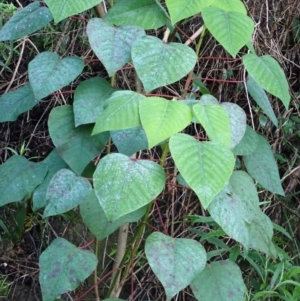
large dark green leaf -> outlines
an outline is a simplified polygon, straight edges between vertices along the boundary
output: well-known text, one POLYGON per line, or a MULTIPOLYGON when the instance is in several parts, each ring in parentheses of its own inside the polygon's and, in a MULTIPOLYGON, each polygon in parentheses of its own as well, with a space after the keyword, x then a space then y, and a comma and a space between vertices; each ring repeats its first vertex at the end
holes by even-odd
POLYGON ((165 174, 163 169, 157 164, 153 162, 144 160, 135 160, 121 154, 116 153, 108 155, 101 159, 93 176, 95 193, 100 204, 104 211, 108 221, 113 221, 146 205, 156 198, 161 192, 165 184, 165 174))
POLYGON ((193 239, 173 238, 160 233, 156 232, 153 233, 146 239, 145 250, 148 261, 152 269, 163 285, 166 292, 167 299, 170 299, 180 291, 190 284, 197 274, 198 274, 204 269, 206 262, 206 254, 205 250, 201 244, 193 239))
POLYGON ((40 5, 39 1, 35 1, 24 8, 20 10, 12 16, 8 22, 4 25, 0 31, 0 41, 13 40, 19 39, 24 37, 40 29, 52 21, 53 17, 49 9, 40 5))
POLYGON ((41 254, 39 262, 40 273, 39 278, 43 297, 43 301, 54 301, 57 296, 66 292, 75 290, 95 269, 98 261, 96 256, 89 251, 78 248, 63 238, 56 238, 45 251, 41 254))
POLYGON ((39 54, 29 63, 28 70, 29 80, 35 96, 37 100, 39 100, 60 89, 64 87, 74 80, 78 75, 80 75, 84 67, 84 63, 82 59, 76 56, 63 58, 62 59, 55 53, 46 51, 39 54))
POLYGON ((16 155, 9 158, 4 164, 0 165, 0 206, 13 202, 21 201, 25 197, 30 193, 40 184, 41 184, 48 170, 48 168, 46 164, 30 162, 25 158, 21 156, 16 155))
POLYGON ((85 168, 95 157, 101 153, 106 143, 109 138, 108 133, 102 133, 97 135, 91 136, 93 125, 83 125, 75 128, 73 112, 73 107, 69 105, 53 108, 50 114, 48 124, 51 137, 60 155, 76 173, 81 174, 85 168))

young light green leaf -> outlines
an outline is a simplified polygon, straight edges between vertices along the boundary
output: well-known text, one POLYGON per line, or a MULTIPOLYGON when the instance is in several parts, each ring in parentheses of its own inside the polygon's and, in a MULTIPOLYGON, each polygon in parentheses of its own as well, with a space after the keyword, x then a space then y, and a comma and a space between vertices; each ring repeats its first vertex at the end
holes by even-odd
POLYGON ((84 222, 88 227, 91 232, 99 241, 103 239, 115 231, 121 226, 127 223, 135 222, 142 218, 146 211, 146 206, 142 207, 135 211, 123 216, 116 220, 112 222, 108 221, 104 212, 97 199, 94 191, 92 191, 80 206, 80 212, 84 222))
POLYGON ((113 143, 115 144, 119 152, 120 153, 125 155, 130 156, 137 152, 138 151, 143 150, 148 148, 148 142, 146 134, 144 129, 140 126, 129 129, 112 131, 110 132, 113 143))
POLYGON ((249 93, 251 96, 270 119, 277 128, 278 126, 278 122, 271 105, 269 100, 265 92, 261 87, 260 85, 256 83, 254 79, 249 75, 248 78, 246 85, 247 83, 247 89, 249 93))
POLYGON ((235 171, 232 175, 228 183, 224 188, 214 199, 209 206, 208 210, 212 217, 222 228, 228 235, 243 245, 246 250, 252 248, 270 255, 275 256, 276 252, 275 248, 272 242, 273 228, 270 219, 260 210, 258 195, 252 179, 245 171, 235 171))
POLYGON ((100 154, 109 138, 109 133, 101 133, 97 135, 91 136, 93 125, 83 125, 75 128, 74 122, 73 107, 69 105, 63 105, 55 108, 51 111, 48 122, 49 130, 51 138, 59 153, 67 163, 77 174, 81 174, 85 168, 96 156, 100 154))
POLYGON ((24 37, 40 29, 52 21, 53 17, 49 9, 45 7, 41 7, 39 2, 33 2, 13 15, 9 21, 4 25, 0 31, 0 41, 13 40, 19 39, 24 37))
POLYGON ((45 0, 45 2, 53 14, 54 20, 57 23, 70 16, 75 15, 84 11, 90 9, 103 1, 104 0, 82 0, 78 1, 62 0, 45 0))
POLYGON ((170 237, 158 232, 154 232, 147 238, 145 246, 146 257, 151 267, 155 274, 161 282, 165 290, 168 301, 179 292, 191 283, 197 274, 201 273, 205 266, 206 262, 206 254, 205 250, 201 244, 193 239, 175 238, 170 237))
POLYGON ((210 6, 208 5, 212 4, 213 0, 166 0, 166 3, 169 13, 170 11, 171 21, 173 25, 179 21, 197 14, 205 7, 210 6))
POLYGON ((1 177, 0 186, 0 206, 10 203, 20 201, 35 189, 43 181, 48 169, 47 165, 39 163, 30 162, 25 158, 21 156, 16 155, 11 157, 4 163, 0 167, 0 173, 1 177))
POLYGON ((169 144, 171 153, 179 171, 187 183, 195 192, 204 208, 207 208, 210 203, 213 199, 221 190, 223 188, 230 177, 234 168, 235 160, 233 153, 221 143, 213 142, 199 142, 191 136, 184 134, 176 134, 170 138, 170 142, 169 144))
POLYGON ((95 123, 98 118, 100 114, 104 109, 103 105, 106 99, 108 99, 115 90, 112 87, 109 82, 108 82, 103 78, 94 77, 84 81, 79 84, 76 89, 74 95, 74 107, 75 125, 76 127, 83 124, 95 123))
POLYGON ((109 222, 113 221, 146 205, 156 198, 161 192, 165 184, 165 174, 163 169, 156 163, 149 161, 132 159, 122 154, 115 153, 106 156, 102 159, 100 161, 93 176, 95 193, 101 206, 109 222))
POLYGON ((135 92, 131 91, 119 91, 113 93, 111 97, 105 102, 105 109, 100 115, 96 122, 95 126, 92 133, 94 135, 106 131, 126 129, 139 126, 141 125, 138 108, 141 100, 145 98, 144 96, 135 92))
POLYGON ((164 12, 157 4, 155 0, 133 0, 129 1, 123 0, 115 3, 113 7, 110 8, 105 16, 105 20, 119 26, 123 25, 134 25, 142 28, 146 30, 149 29, 156 29, 166 24, 167 18, 164 12))
POLYGON ((232 150, 232 152, 236 155, 243 156, 251 154, 256 148, 258 140, 258 137, 256 133, 251 127, 247 125, 245 133, 242 139, 232 150))
POLYGON ((242 273, 238 265, 228 260, 222 260, 213 262, 207 265, 203 271, 194 278, 190 286, 194 294, 198 301, 222 301, 226 300, 235 301, 245 301, 246 288, 245 284, 243 280, 242 273))
POLYGON ((0 98, 0 122, 15 121, 19 115, 27 111, 33 107, 38 103, 35 99, 32 88, 31 89, 30 83, 26 85, 21 87, 15 90, 2 95, 0 98))
POLYGON ((256 135, 258 136, 258 140, 256 148, 252 153, 244 157, 244 162, 248 172, 253 178, 259 182, 263 187, 272 192, 284 196, 285 194, 282 187, 279 174, 278 169, 273 153, 269 144, 267 140, 261 135, 256 135))
POLYGON ((218 105, 205 105, 198 103, 193 106, 193 110, 196 117, 205 130, 210 139, 213 141, 219 142, 223 144, 228 147, 230 146, 231 138, 230 125, 230 121, 229 116, 226 110, 222 106, 218 105))
POLYGON ((225 102, 220 105, 227 111, 230 121, 231 140, 230 143, 230 149, 233 149, 242 139, 245 133, 246 129, 247 121, 247 117, 244 110, 241 107, 234 103, 225 102))
POLYGON ((84 67, 84 63, 82 59, 76 56, 60 59, 57 53, 49 52, 42 52, 35 57, 29 64, 28 69, 29 80, 35 96, 37 100, 39 100, 60 89, 64 87, 74 80, 78 75, 80 75, 84 67))
POLYGON ((284 73, 282 69, 278 63, 275 59, 268 55, 260 56, 260 57, 254 54, 248 54, 243 56, 243 63, 246 69, 253 79, 259 85, 271 94, 279 98, 283 103, 286 109, 288 109, 290 98, 289 90, 287 81, 284 73))
POLYGON ((63 238, 56 238, 45 251, 41 254, 39 262, 40 273, 39 280, 43 296, 43 301, 54 301, 57 296, 67 292, 75 290, 96 268, 98 261, 96 256, 92 252, 78 248, 63 238))
POLYGON ((38 186, 35 190, 33 194, 33 209, 34 211, 39 209, 47 205, 46 192, 49 184, 51 180, 55 173, 64 168, 68 168, 68 166, 58 153, 57 149, 53 149, 50 154, 46 157, 46 159, 42 161, 47 167, 48 165, 48 172, 41 185, 38 186))
POLYGON ((254 25, 252 20, 248 16, 243 13, 232 11, 226 11, 216 7, 207 7, 202 10, 202 15, 205 24, 211 33, 220 44, 234 57, 243 46, 247 44, 250 39, 254 29, 254 25))
POLYGON ((246 15, 247 13, 246 9, 242 1, 238 0, 213 0, 213 3, 212 1, 211 6, 220 8, 221 9, 228 12, 230 11, 242 13, 242 14, 246 15))
POLYGON ((170 84, 179 80, 194 68, 197 58, 195 52, 188 46, 177 43, 172 43, 166 44, 158 38, 151 36, 144 36, 137 39, 132 46, 132 58, 136 71, 144 86, 147 93, 156 88, 170 84))
POLYGON ((93 18, 88 22, 87 29, 87 33, 91 47, 97 56, 101 61, 105 67, 110 77, 118 70, 131 60, 131 51, 132 45, 136 39, 146 34, 141 28, 130 25, 127 26, 115 27, 108 24, 103 20, 99 18, 93 18))
POLYGON ((141 122, 147 136, 149 144, 148 147, 150 149, 154 146, 168 138, 174 134, 182 130, 190 124, 192 120, 192 113, 190 108, 186 105, 177 101, 169 101, 163 98, 157 97, 149 97, 144 99, 140 103, 139 110, 141 122))
POLYGON ((48 186, 46 194, 46 198, 48 202, 45 208, 43 216, 44 218, 50 216, 58 215, 66 212, 74 208, 82 203, 92 190, 92 186, 88 180, 82 177, 77 176, 76 174, 71 171, 67 169, 61 169, 53 176, 48 186))

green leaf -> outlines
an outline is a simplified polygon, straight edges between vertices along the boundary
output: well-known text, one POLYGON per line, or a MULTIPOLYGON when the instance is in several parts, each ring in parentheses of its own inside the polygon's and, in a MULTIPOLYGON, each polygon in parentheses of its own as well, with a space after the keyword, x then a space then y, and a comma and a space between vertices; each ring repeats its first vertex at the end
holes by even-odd
POLYGON ((75 56, 71 57, 67 57, 62 59, 56 53, 50 52, 42 52, 35 57, 29 64, 28 69, 29 80, 35 96, 37 100, 39 100, 60 89, 64 87, 74 80, 78 76, 80 75, 82 71, 84 66, 84 61, 80 58, 75 56))
POLYGON ((93 18, 88 22, 87 29, 87 33, 91 47, 97 56, 101 61, 105 67, 110 77, 118 70, 131 60, 131 51, 132 45, 136 39, 140 37, 145 35, 145 31, 140 28, 133 26, 127 26, 115 27, 108 24, 103 20, 99 18, 93 18))
POLYGON ((278 63, 275 59, 268 55, 260 56, 260 57, 254 54, 248 54, 243 56, 243 63, 246 69, 253 79, 259 85, 271 94, 279 98, 283 103, 286 109, 288 109, 290 98, 288 84, 284 73, 282 69, 278 63))
POLYGON ((43 216, 44 218, 50 216, 58 215, 66 212, 74 208, 82 203, 92 190, 92 187, 90 183, 87 179, 80 177, 71 171, 67 169, 61 169, 54 175, 50 182, 46 193, 46 197, 48 202, 45 208, 43 216))
POLYGON ((45 7, 41 7, 39 2, 35 2, 28 5, 24 8, 20 10, 12 16, 8 22, 4 25, 0 31, 0 41, 13 40, 19 39, 24 37, 40 29, 52 21, 53 17, 49 9, 45 7))
POLYGON ((33 210, 35 211, 47 205, 46 192, 49 184, 51 180, 55 173, 64 168, 68 168, 67 164, 65 162, 58 153, 56 149, 53 149, 43 162, 47 167, 48 165, 48 172, 41 185, 38 186, 35 190, 33 194, 33 210))
POLYGON ((218 42, 234 57, 244 45, 246 45, 250 39, 254 29, 254 25, 252 20, 248 16, 243 13, 232 11, 226 11, 216 7, 207 7, 203 9, 202 14, 203 19, 206 26, 218 42))
POLYGON ((82 0, 78 1, 66 0, 45 0, 45 2, 50 9, 53 15, 55 23, 56 22, 57 23, 66 18, 73 15, 80 13, 93 7, 102 2, 102 0, 82 0))
POLYGON ((105 101, 110 97, 115 90, 104 78, 99 78, 95 77, 84 81, 79 84, 76 89, 74 95, 74 101, 73 105, 74 107, 75 125, 76 127, 83 124, 95 123, 98 118, 100 114, 104 109, 103 105, 105 101))
POLYGON ((130 2, 126 0, 116 2, 114 6, 110 8, 105 16, 105 20, 119 26, 122 25, 134 25, 140 27, 144 29, 156 29, 166 24, 167 18, 165 14, 161 8, 157 4, 155 0, 131 0, 130 2))
POLYGON ((235 155, 244 156, 253 153, 256 148, 258 140, 258 137, 256 133, 251 127, 247 125, 245 133, 242 139, 232 150, 232 151, 235 155))
POLYGON ((247 13, 246 9, 242 1, 238 0, 213 0, 211 6, 217 7, 223 10, 228 12, 231 11, 238 12, 243 14, 246 15, 247 13))
POLYGON ((198 274, 193 280, 190 286, 197 300, 202 301, 222 301, 226 300, 235 301, 245 301, 246 287, 243 280, 241 271, 239 267, 234 263, 228 260, 223 260, 221 261, 216 261, 211 263, 206 266, 202 273, 198 274))
POLYGON ((192 113, 189 107, 186 105, 177 101, 170 101, 163 98, 157 97, 149 97, 144 99, 140 103, 139 110, 141 122, 147 136, 149 144, 149 149, 168 138, 174 134, 182 130, 190 124, 192 120, 192 113))
POLYGON ((229 116, 230 120, 231 140, 230 145, 230 149, 234 148, 242 139, 245 133, 246 129, 247 121, 247 117, 244 110, 239 106, 234 103, 223 102, 221 105, 227 112, 229 116))
POLYGON ((174 24, 181 20, 189 17, 199 13, 203 8, 208 6, 214 1, 212 0, 166 0, 166 4, 169 12, 170 12, 171 20, 172 24, 174 24))
POLYGON ((269 100, 265 92, 261 87, 260 85, 255 82, 253 78, 249 75, 248 78, 246 85, 247 83, 247 89, 249 93, 251 96, 270 119, 277 128, 278 126, 278 122, 271 105, 269 100))
POLYGON ((142 207, 135 211, 123 216, 112 222, 108 221, 105 214, 93 190, 80 206, 80 212, 84 222, 88 227, 91 232, 99 241, 103 239, 112 233, 116 230, 121 226, 127 223, 135 222, 142 218, 146 211, 146 206, 142 207))
POLYGON ((166 44, 158 38, 151 36, 144 36, 137 39, 132 46, 132 59, 137 73, 143 84, 146 92, 150 92, 153 89, 173 83, 179 80, 193 69, 197 59, 195 52, 188 46, 177 43, 172 43, 166 44))
POLYGON ((112 131, 110 132, 112 140, 119 152, 125 155, 130 156, 137 152, 138 151, 149 148, 148 147, 148 142, 146 134, 144 130, 141 126, 129 129, 112 131))
POLYGON ((31 86, 29 84, 10 92, 3 94, 0 98, 0 122, 15 121, 19 115, 27 111, 33 107, 38 103, 35 99, 31 86))
POLYGON ((224 188, 214 199, 208 208, 208 210, 213 219, 217 222, 228 235, 243 245, 246 250, 252 248, 272 256, 276 254, 275 248, 272 242, 273 228, 270 219, 260 210, 258 195, 252 179, 245 171, 235 171, 232 175, 228 183, 224 188))
POLYGON ((259 182, 263 187, 272 192, 284 196, 285 194, 283 190, 281 183, 277 165, 272 151, 270 146, 267 140, 261 135, 256 135, 258 136, 258 140, 256 149, 250 154, 244 157, 244 162, 248 172, 253 178, 259 182))
POLYGON ((95 270, 98 261, 96 256, 92 252, 78 248, 63 238, 56 238, 45 251, 44 250, 40 257, 39 264, 40 271, 39 280, 41 286, 43 301, 52 301, 59 295, 74 290, 95 270))
POLYGON ((188 286, 198 273, 199 274, 204 268, 206 263, 206 254, 205 250, 201 244, 193 239, 175 238, 170 237, 158 232, 154 232, 147 238, 145 246, 145 251, 147 259, 152 269, 164 287, 166 293, 167 299, 170 299, 187 286, 188 286))
POLYGON ((94 185, 95 193, 101 206, 103 209, 108 220, 111 222, 146 205, 156 198, 161 192, 165 184, 165 174, 163 169, 156 163, 149 161, 132 159, 124 155, 115 153, 108 155, 101 159, 94 174, 94 185))
POLYGON ((46 174, 48 170, 47 165, 39 163, 34 163, 29 161, 25 158, 21 156, 16 155, 11 157, 4 163, 0 167, 0 173, 1 177, 0 186, 0 206, 2 206, 9 203, 21 201, 28 194, 32 192, 38 185, 42 183, 46 174))
POLYGON ((108 133, 102 133, 98 135, 90 136, 94 125, 83 125, 76 128, 74 124, 73 108, 69 105, 63 105, 55 108, 51 111, 48 122, 49 132, 55 146, 62 157, 67 163, 77 174, 81 174, 85 168, 95 157, 101 153, 108 139, 108 133))
POLYGON ((138 108, 141 100, 145 98, 144 96, 135 92, 131 91, 119 91, 113 93, 111 97, 105 102, 105 109, 100 115, 96 122, 95 126, 92 133, 94 135, 105 131, 118 130, 136 127, 141 125, 140 121, 138 108))
POLYGON ((219 142, 229 147, 231 140, 230 123, 229 116, 226 110, 218 104, 219 105, 205 105, 198 103, 193 106, 193 110, 196 117, 205 130, 210 139, 213 141, 219 142))
POLYGON ((169 143, 172 156, 181 174, 187 183, 195 192, 204 208, 206 209, 215 196, 218 194, 225 185, 232 173, 234 167, 235 161, 233 154, 230 150, 220 143, 214 142, 200 142, 188 135, 184 134, 176 134, 170 138, 170 143, 169 143))

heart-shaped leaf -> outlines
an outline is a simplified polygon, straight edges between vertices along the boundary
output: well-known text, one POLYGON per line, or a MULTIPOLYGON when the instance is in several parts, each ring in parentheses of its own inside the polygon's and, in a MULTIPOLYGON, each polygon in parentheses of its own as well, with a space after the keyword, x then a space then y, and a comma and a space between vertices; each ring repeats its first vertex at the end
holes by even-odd
POLYGON ((35 57, 29 64, 28 69, 29 80, 35 96, 37 100, 39 100, 60 89, 64 87, 74 80, 78 75, 80 75, 84 67, 84 63, 82 59, 76 56, 60 59, 57 53, 49 52, 42 52, 35 57))
POLYGON ((158 5, 155 0, 131 0, 130 2, 126 1, 119 1, 115 3, 113 7, 110 8, 105 16, 105 20, 119 26, 122 25, 134 25, 140 27, 144 29, 156 29, 166 24, 167 20, 166 14, 164 12, 158 5))
POLYGON ((190 124, 192 120, 192 113, 189 107, 186 105, 177 101, 169 101, 163 98, 157 97, 149 97, 144 99, 140 103, 139 110, 141 122, 147 136, 149 144, 149 149, 168 138, 174 134, 182 130, 190 124))
POLYGON ((54 175, 50 182, 46 193, 46 197, 48 202, 45 208, 43 216, 44 217, 52 216, 64 213, 74 208, 83 202, 87 196, 88 196, 92 189, 90 182, 86 179, 78 176, 70 170, 66 169, 61 169, 54 175))
POLYGON ((242 139, 245 133, 246 129, 247 121, 247 117, 244 110, 241 107, 234 103, 225 102, 220 105, 228 112, 230 123, 231 138, 230 145, 230 149, 233 149, 242 139))
POLYGON ((142 95, 132 91, 118 91, 113 93, 111 97, 105 102, 105 108, 97 120, 92 135, 106 131, 126 129, 139 126, 141 125, 138 108, 140 101, 145 97, 142 95))
POLYGON ((258 137, 256 133, 251 127, 247 125, 245 133, 242 139, 232 150, 232 152, 236 155, 243 156, 251 154, 256 148, 258 140, 258 137))
POLYGON ((189 17, 194 15, 198 13, 205 7, 210 5, 213 1, 214 0, 179 0, 181 1, 175 0, 166 0, 166 4, 171 17, 172 24, 174 24, 181 20, 189 17))
POLYGON ((217 7, 225 11, 230 12, 228 11, 233 11, 241 13, 243 13, 245 16, 247 13, 246 9, 243 3, 239 0, 221 0, 223 1, 217 0, 213 0, 211 6, 217 7))
POLYGON ((213 199, 223 188, 230 177, 234 168, 235 160, 233 153, 221 143, 213 142, 200 142, 188 135, 184 134, 176 134, 170 138, 170 150, 177 167, 184 179, 195 192, 204 208, 207 208, 210 203, 213 199))
POLYGON ((261 135, 257 135, 257 145, 255 150, 250 154, 244 157, 244 162, 248 172, 252 177, 256 180, 265 188, 274 193, 285 196, 285 194, 282 187, 278 170, 278 167, 274 158, 274 156, 270 146, 267 140, 261 135))
POLYGON ((0 122, 15 121, 19 115, 27 111, 33 107, 38 103, 35 99, 31 86, 29 84, 10 92, 3 94, 0 98, 0 122))
POLYGON ((248 78, 246 85, 247 83, 247 89, 252 98, 254 99, 259 106, 270 119, 277 128, 278 126, 278 122, 276 117, 269 100, 265 92, 261 87, 260 85, 255 82, 253 78, 249 75, 248 78))
POLYGON ((60 106, 53 109, 50 114, 48 123, 50 135, 60 155, 76 173, 81 174, 85 168, 95 157, 101 153, 109 137, 109 133, 102 133, 94 136, 90 136, 94 125, 83 125, 76 128, 74 124, 73 107, 69 105, 63 105, 65 106, 60 106))
POLYGON ((148 142, 146 134, 144 130, 141 126, 129 129, 112 131, 110 132, 113 142, 116 146, 118 149, 119 153, 129 156, 133 155, 135 153, 140 150, 147 149, 148 147, 148 142))
POLYGON ((225 261, 222 261, 215 261, 210 264, 206 265, 205 269, 199 274, 194 278, 190 286, 197 300, 202 301, 222 301, 226 300, 235 301, 245 301, 246 287, 242 275, 241 271, 237 264, 229 260, 225 261))
POLYGON ((115 27, 108 24, 103 20, 98 18, 93 18, 88 22, 87 29, 87 33, 91 47, 97 56, 101 61, 105 67, 110 77, 118 70, 131 60, 131 51, 132 45, 136 39, 146 34, 141 28, 130 25, 127 26, 115 27))
POLYGON ((80 212, 84 222, 99 241, 103 239, 112 233, 120 227, 126 223, 135 222, 139 220, 145 214, 146 210, 146 206, 143 207, 135 211, 123 216, 116 220, 112 222, 108 221, 105 214, 93 190, 80 206, 80 212))
POLYGON ((258 84, 268 92, 273 95, 279 98, 283 103, 286 109, 288 109, 290 98, 289 90, 287 81, 284 73, 282 69, 278 63, 275 59, 268 55, 260 56, 260 57, 254 54, 248 54, 243 56, 243 63, 246 69, 253 79, 258 84))
POLYGON ((202 16, 204 20, 205 24, 211 33, 220 44, 234 57, 235 57, 238 52, 250 39, 254 29, 254 25, 252 20, 248 16, 243 13, 232 11, 226 11, 216 7, 207 7, 202 10, 202 16))
POLYGON ((206 262, 206 252, 202 245, 196 241, 191 239, 177 238, 173 238, 157 232, 153 232, 146 240, 145 249, 147 259, 151 267, 155 274, 162 283, 166 293, 167 299, 170 299, 180 291, 190 284, 197 274, 198 274, 204 269, 206 262))
POLYGON ((209 206, 208 210, 213 218, 222 228, 228 235, 242 244, 246 250, 252 248, 273 256, 277 253, 272 242, 273 228, 270 219, 263 213, 259 207, 259 201, 256 189, 252 179, 245 171, 235 171, 232 175, 228 183, 224 188, 214 199, 209 206))
POLYGON ((197 58, 195 52, 189 47, 185 45, 177 43, 172 43, 166 44, 156 37, 150 36, 144 36, 137 39, 132 46, 132 58, 136 71, 144 86, 147 93, 156 88, 170 84, 179 80, 194 68, 197 58))
POLYGON ((51 180, 55 173, 64 168, 68 168, 68 167, 66 163, 61 157, 58 153, 56 149, 52 149, 54 150, 47 156, 45 160, 43 160, 43 163, 48 166, 48 172, 41 185, 38 186, 35 190, 33 196, 33 210, 37 210, 47 205, 46 192, 49 184, 51 180))
POLYGON ((50 9, 53 15, 55 22, 57 23, 70 16, 80 13, 93 7, 102 2, 104 0, 82 0, 78 1, 66 0, 45 0, 45 2, 50 9))
POLYGON ((230 122, 229 116, 227 112, 223 107, 219 105, 205 105, 198 103, 193 106, 193 110, 196 117, 199 122, 203 127, 211 140, 222 143, 226 146, 230 146, 231 139, 230 122))
POLYGON ((74 290, 95 270, 98 261, 96 256, 92 252, 78 248, 63 238, 56 238, 45 251, 41 254, 39 262, 40 273, 39 280, 43 296, 43 301, 53 301, 59 295, 74 290))
POLYGON ((0 186, 0 206, 10 203, 20 201, 35 189, 43 181, 48 169, 47 165, 40 163, 36 163, 28 161, 27 159, 21 156, 16 155, 11 157, 4 163, 0 167, 0 173, 1 177, 0 186))
POLYGON ((24 37, 40 29, 52 21, 53 17, 49 9, 45 7, 41 7, 39 2, 33 2, 13 15, 7 23, 1 28, 0 33, 0 41, 13 40, 19 39, 24 37))
POLYGON ((135 160, 121 154, 116 153, 108 155, 101 159, 94 174, 94 189, 99 202, 104 211, 108 221, 113 221, 146 205, 156 198, 161 192, 165 184, 165 174, 163 169, 157 164, 151 161, 139 160, 135 160))
POLYGON ((103 105, 106 99, 108 99, 115 90, 104 78, 99 78, 95 77, 82 82, 81 82, 76 89, 74 95, 74 107, 75 125, 76 127, 83 124, 95 123, 98 118, 100 114, 104 109, 103 105))

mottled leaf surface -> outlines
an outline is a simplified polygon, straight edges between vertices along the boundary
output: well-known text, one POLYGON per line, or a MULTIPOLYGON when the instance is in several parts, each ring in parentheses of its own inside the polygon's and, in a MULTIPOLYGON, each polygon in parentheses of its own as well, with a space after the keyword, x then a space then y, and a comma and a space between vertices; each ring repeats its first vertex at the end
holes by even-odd
POLYGON ((247 125, 245 133, 242 139, 232 150, 232 152, 236 155, 244 156, 247 155, 251 154, 256 148, 258 140, 258 137, 256 133, 251 127, 247 125))

